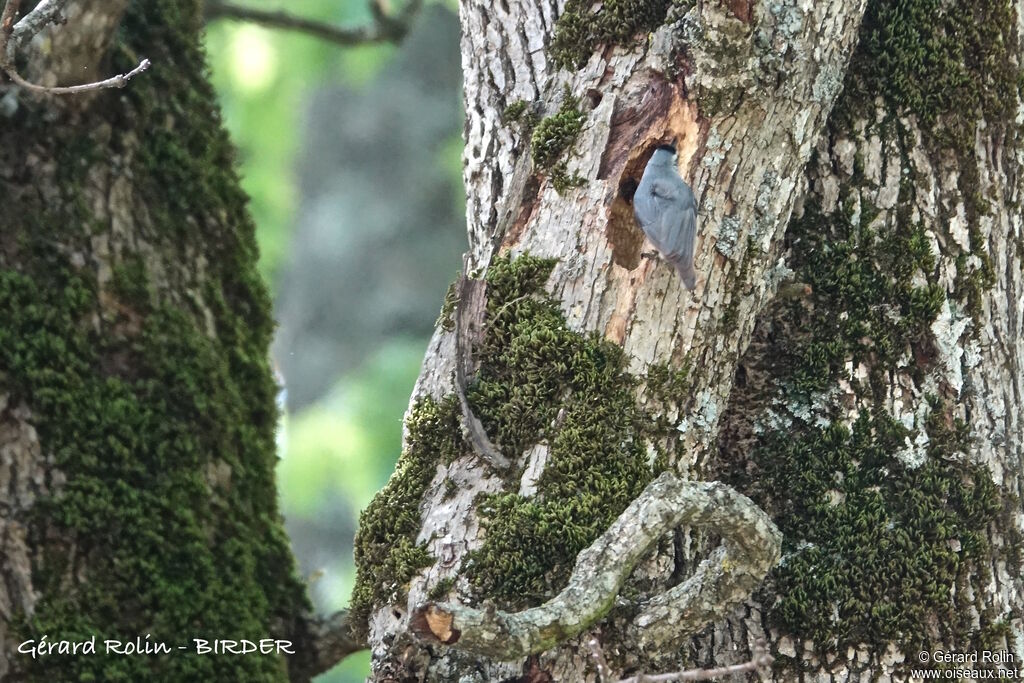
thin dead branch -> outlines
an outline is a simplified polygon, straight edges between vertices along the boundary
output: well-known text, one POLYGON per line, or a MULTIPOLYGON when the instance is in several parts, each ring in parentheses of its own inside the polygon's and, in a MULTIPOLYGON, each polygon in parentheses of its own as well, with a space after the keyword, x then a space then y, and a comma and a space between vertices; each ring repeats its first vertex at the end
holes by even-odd
POLYGON ((78 94, 91 91, 113 88, 122 88, 126 86, 128 81, 147 70, 151 65, 150 59, 144 59, 133 70, 101 81, 72 86, 53 87, 43 86, 26 81, 11 67, 5 67, 5 71, 15 84, 27 90, 35 93, 56 95, 71 94, 78 94))
POLYGON ((131 79, 145 71, 151 66, 150 60, 144 59, 131 71, 100 81, 70 86, 43 86, 30 82, 21 76, 15 66, 17 51, 26 44, 48 24, 60 21, 61 14, 68 0, 42 0, 27 14, 15 23, 20 6, 20 0, 7 0, 0 18, 0 69, 18 86, 33 93, 52 95, 77 94, 111 88, 123 88, 131 79))
MULTIPOLYGON (((69 0, 42 0, 14 26, 10 34, 10 39, 5 50, 7 61, 13 64, 16 52, 23 47, 48 24, 59 22, 64 8, 69 0)), ((20 0, 14 3, 16 13, 20 0)))
MULTIPOLYGON (((767 669, 774 660, 768 651, 766 640, 758 638, 753 645, 750 660, 744 663, 709 669, 696 669, 658 674, 637 674, 631 677, 618 680, 613 683, 672 683, 682 681, 704 681, 754 671, 767 669)), ((604 656, 603 650, 598 639, 594 637, 587 641, 596 665, 598 683, 612 683, 612 672, 604 656)))
POLYGON ((205 15, 208 20, 225 19, 250 22, 270 28, 297 31, 342 46, 351 46, 378 43, 397 43, 405 36, 413 19, 422 5, 422 0, 412 0, 396 15, 388 14, 382 0, 373 0, 370 5, 373 22, 368 26, 342 27, 298 16, 284 11, 255 9, 217 0, 211 0, 206 4, 205 15))

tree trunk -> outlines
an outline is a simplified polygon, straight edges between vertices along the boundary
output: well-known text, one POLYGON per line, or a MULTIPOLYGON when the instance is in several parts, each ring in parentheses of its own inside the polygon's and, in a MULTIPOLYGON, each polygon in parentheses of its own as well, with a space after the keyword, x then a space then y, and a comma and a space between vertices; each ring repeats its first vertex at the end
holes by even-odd
POLYGON ((181 0, 72 0, 65 10, 66 23, 46 28, 18 58, 22 75, 44 85, 70 85, 128 71, 146 56, 154 67, 125 88, 71 97, 37 96, 3 83, 0 134, 0 482, 0 677, 5 681, 285 680, 308 663, 301 618, 308 607, 277 512, 274 486, 276 387, 268 366, 267 350, 273 327, 267 294, 257 274, 253 230, 235 174, 232 149, 221 127, 215 96, 205 77, 199 2, 181 0), (203 655, 194 639, 289 639, 300 655, 203 655), (76 643, 79 656, 64 655, 76 643))
POLYGON ((762 680, 906 680, 925 652, 1022 651, 1021 490, 1022 296, 1019 146, 1020 6, 1001 2, 634 2, 496 3, 462 0, 469 250, 466 271, 438 323, 406 421, 405 447, 394 476, 363 515, 357 537, 354 613, 365 621, 376 681, 594 680, 597 662, 586 642, 596 637, 612 669, 626 676, 748 661, 755 639, 765 638, 775 663, 762 680), (724 480, 763 506, 783 532, 783 560, 744 605, 720 608, 714 623, 650 647, 631 636, 630 624, 652 597, 685 580, 718 543, 698 527, 669 534, 604 610, 605 618, 536 657, 484 657, 459 647, 470 639, 452 627, 437 646, 414 636, 441 632, 433 602, 479 606, 497 623, 563 589, 576 560, 659 472, 668 470, 690 480, 724 480), (668 263, 642 257, 644 238, 633 220, 628 196, 655 145, 674 140, 699 205, 696 291, 687 292, 668 263))

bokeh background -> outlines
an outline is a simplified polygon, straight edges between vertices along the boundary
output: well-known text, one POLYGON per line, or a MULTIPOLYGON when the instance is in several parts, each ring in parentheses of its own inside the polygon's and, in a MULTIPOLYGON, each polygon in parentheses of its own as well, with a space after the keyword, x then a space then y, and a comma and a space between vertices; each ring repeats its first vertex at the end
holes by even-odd
MULTIPOLYGON (((455 277, 465 245, 464 198, 461 176, 462 123, 459 31, 455 0, 425 3, 401 45, 342 48, 299 34, 223 19, 209 22, 206 38, 212 77, 220 96, 225 122, 239 150, 240 170, 257 228, 262 270, 273 294, 279 328, 271 354, 285 385, 278 477, 281 506, 302 574, 311 580, 311 596, 324 614, 345 607, 353 584, 352 543, 358 515, 391 474, 400 449, 401 420, 446 288, 455 277)), ((370 22, 369 6, 361 0, 273 1, 243 3, 263 9, 277 9, 342 26, 370 22)), ((346 683, 365 680, 369 656, 362 652, 317 679, 319 683, 346 683)))

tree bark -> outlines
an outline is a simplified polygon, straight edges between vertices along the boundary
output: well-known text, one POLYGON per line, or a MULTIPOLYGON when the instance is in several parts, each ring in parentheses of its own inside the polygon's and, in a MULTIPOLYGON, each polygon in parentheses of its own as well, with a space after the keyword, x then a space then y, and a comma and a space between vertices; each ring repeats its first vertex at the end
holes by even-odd
POLYGON ((46 27, 17 57, 22 75, 44 85, 70 85, 125 71, 147 56, 154 68, 124 89, 72 97, 36 96, 0 82, 0 491, 0 679, 7 680, 287 680, 308 680, 315 653, 305 619, 309 607, 279 519, 274 488, 276 391, 266 354, 273 327, 267 294, 256 272, 253 232, 200 48, 201 10, 199 2, 164 0, 125 2, 72 0, 65 9, 66 23, 46 27), (202 655, 196 640, 285 638, 297 654, 202 655), (60 645, 84 648, 92 641, 95 652, 67 655, 60 645))
POLYGON ((766 638, 776 662, 761 680, 906 680, 924 652, 1012 651, 1021 662, 1021 425, 1015 409, 1021 397, 1022 230, 1019 212, 1020 6, 1001 2, 860 2, 490 3, 461 0, 466 109, 467 275, 486 282, 485 303, 449 300, 428 351, 406 423, 405 447, 395 475, 360 520, 355 601, 373 652, 374 681, 594 680, 597 665, 586 642, 596 635, 613 669, 625 675, 745 663, 758 638, 766 638), (539 656, 502 661, 461 652, 458 633, 448 633, 449 648, 423 642, 423 616, 456 613, 423 606, 445 601, 480 608, 494 620, 547 600, 564 588, 576 558, 662 469, 693 480, 724 480, 759 503, 783 531, 783 560, 754 595, 695 635, 647 649, 630 634, 633 618, 658 594, 685 581, 718 542, 696 527, 671 534, 638 568, 602 620, 539 656), (633 220, 628 195, 656 144, 675 140, 683 174, 699 199, 698 288, 690 294, 661 259, 644 259, 644 238, 633 220))

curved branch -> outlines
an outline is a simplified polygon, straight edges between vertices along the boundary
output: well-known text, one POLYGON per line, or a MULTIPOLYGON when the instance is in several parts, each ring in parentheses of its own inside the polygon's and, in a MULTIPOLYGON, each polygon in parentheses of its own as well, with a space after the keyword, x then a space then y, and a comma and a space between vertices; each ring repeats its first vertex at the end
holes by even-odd
POLYGON ((151 63, 149 59, 143 59, 135 68, 128 72, 116 75, 105 80, 72 86, 43 86, 27 81, 10 65, 4 65, 5 72, 15 84, 29 91, 41 94, 78 94, 90 91, 114 88, 124 88, 131 79, 149 69, 151 63))
POLYGON ((468 277, 469 265, 467 253, 464 257, 463 271, 458 280, 455 314, 456 373, 455 389, 460 403, 463 429, 471 445, 476 453, 493 467, 500 470, 507 470, 512 464, 501 452, 499 448, 490 440, 482 423, 474 414, 466 396, 467 378, 472 372, 472 353, 474 338, 478 336, 478 321, 483 320, 486 307, 486 281, 468 277))
POLYGON ((211 0, 206 4, 205 14, 208 20, 220 18, 252 22, 267 27, 301 32, 331 43, 344 46, 400 41, 408 31, 410 23, 422 4, 422 0, 411 0, 396 17, 386 14, 379 0, 370 3, 374 21, 368 26, 344 28, 318 21, 297 16, 283 11, 254 9, 216 0, 211 0))
POLYGON ((489 605, 482 610, 452 603, 426 603, 414 612, 410 629, 423 639, 450 645, 472 654, 507 660, 542 652, 581 633, 609 613, 620 590, 638 562, 654 548, 663 535, 680 526, 708 528, 722 537, 724 542, 700 567, 693 578, 652 599, 630 626, 635 636, 644 644, 665 642, 670 632, 675 639, 694 632, 748 596, 779 559, 782 535, 765 512, 748 498, 719 482, 687 482, 666 471, 649 486, 592 545, 580 553, 566 588, 545 604, 516 613, 499 612, 489 605))

